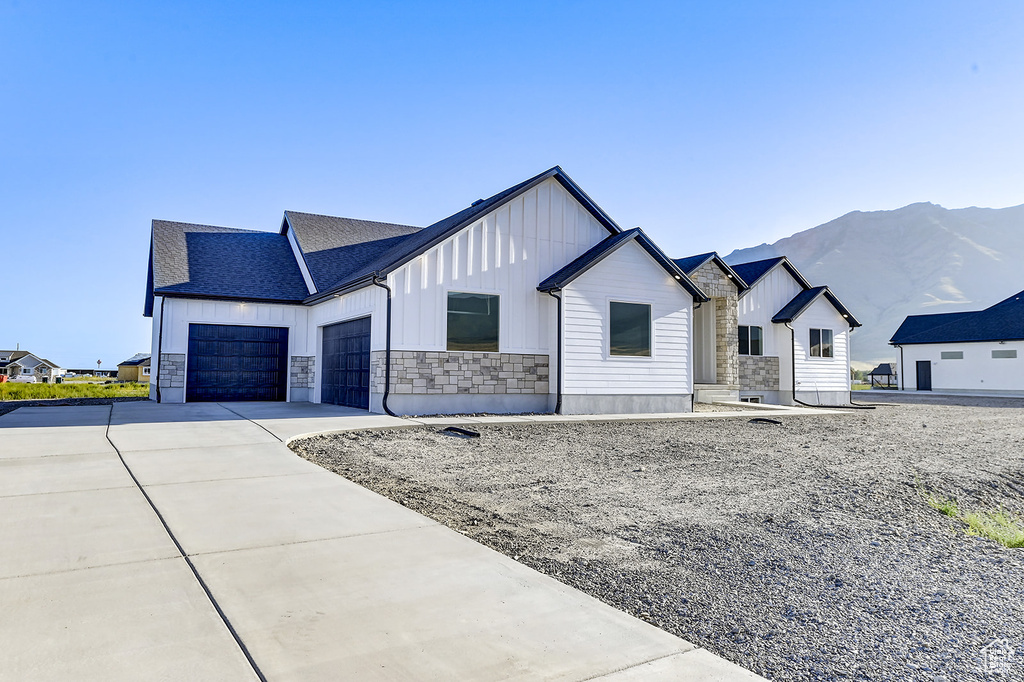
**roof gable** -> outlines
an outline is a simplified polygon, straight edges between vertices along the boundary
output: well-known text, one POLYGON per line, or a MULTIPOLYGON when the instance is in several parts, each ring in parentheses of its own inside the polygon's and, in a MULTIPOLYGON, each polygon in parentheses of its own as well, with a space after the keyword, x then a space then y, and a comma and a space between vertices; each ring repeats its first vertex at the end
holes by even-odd
POLYGON ((608 237, 540 283, 537 288, 543 292, 557 291, 562 289, 580 276, 625 245, 634 241, 642 248, 696 300, 702 302, 710 300, 706 294, 697 287, 687 275, 652 242, 640 228, 634 228, 608 237))
POLYGON ((689 276, 693 278, 694 273, 702 266, 709 262, 713 262, 721 271, 736 287, 738 292, 742 292, 749 288, 745 280, 715 252, 710 252, 703 254, 677 259, 672 259, 674 263, 689 276))
POLYGON ((282 235, 291 227, 317 292, 347 279, 352 272, 390 250, 410 235, 420 231, 419 227, 290 211, 285 211, 282 235))
POLYGON ((781 309, 772 319, 772 323, 783 323, 792 322, 806 310, 819 298, 823 296, 847 322, 851 328, 862 326, 859 322, 829 289, 826 285, 803 290, 781 309))
POLYGON ((399 240, 390 248, 373 259, 352 270, 343 280, 336 283, 329 289, 309 298, 307 302, 313 302, 344 290, 364 286, 369 283, 374 275, 386 275, 463 229, 527 191, 549 179, 556 181, 612 234, 621 233, 621 228, 577 185, 556 165, 547 171, 485 199, 475 202, 469 207, 399 240))

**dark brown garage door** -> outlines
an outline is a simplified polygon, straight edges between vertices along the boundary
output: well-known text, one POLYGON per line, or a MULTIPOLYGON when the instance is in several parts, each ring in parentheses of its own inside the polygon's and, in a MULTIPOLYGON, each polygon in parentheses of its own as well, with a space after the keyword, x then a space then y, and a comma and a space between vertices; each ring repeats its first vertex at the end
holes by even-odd
POLYGON ((190 324, 186 376, 186 401, 282 401, 286 399, 288 371, 288 329, 276 327, 190 324))
POLYGON ((370 317, 359 319, 323 327, 323 368, 321 386, 321 402, 365 409, 369 409, 370 363, 370 317))

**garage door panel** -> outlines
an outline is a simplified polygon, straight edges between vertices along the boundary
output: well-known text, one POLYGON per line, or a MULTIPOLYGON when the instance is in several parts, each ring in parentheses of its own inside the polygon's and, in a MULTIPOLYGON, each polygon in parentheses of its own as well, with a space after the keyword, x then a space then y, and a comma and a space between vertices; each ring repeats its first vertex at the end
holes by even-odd
POLYGON ((322 355, 324 364, 321 385, 321 401, 329 403, 365 409, 369 408, 370 340, 370 318, 367 317, 324 327, 322 355))
POLYGON ((281 401, 286 400, 288 369, 288 329, 277 327, 258 327, 231 325, 211 325, 191 324, 189 328, 189 346, 187 364, 186 401, 281 401))

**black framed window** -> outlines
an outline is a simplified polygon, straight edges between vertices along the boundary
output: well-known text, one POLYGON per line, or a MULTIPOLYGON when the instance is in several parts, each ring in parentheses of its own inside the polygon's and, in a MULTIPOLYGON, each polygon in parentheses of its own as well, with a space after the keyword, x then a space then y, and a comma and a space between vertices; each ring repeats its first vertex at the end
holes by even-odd
POLYGON ((447 314, 447 350, 460 351, 497 352, 499 348, 499 321, 500 299, 498 295, 455 292, 449 292, 447 314))
POLYGON ((816 329, 812 328, 810 331, 810 357, 820 357, 829 358, 833 357, 833 331, 830 329, 816 329))
POLYGON ((750 326, 742 325, 738 327, 739 335, 739 355, 754 355, 758 356, 763 355, 763 329, 759 326, 750 326))
POLYGON ((609 348, 609 354, 617 356, 651 357, 651 308, 649 304, 626 303, 610 301, 609 320, 610 339, 609 348))

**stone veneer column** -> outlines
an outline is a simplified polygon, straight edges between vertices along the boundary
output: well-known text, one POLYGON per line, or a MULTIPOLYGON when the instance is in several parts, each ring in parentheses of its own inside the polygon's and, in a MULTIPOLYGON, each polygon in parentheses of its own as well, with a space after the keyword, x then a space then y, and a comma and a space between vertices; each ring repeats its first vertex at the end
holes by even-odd
POLYGON ((315 379, 315 356, 291 356, 290 381, 291 388, 313 388, 315 379))
POLYGON ((158 386, 162 388, 183 388, 185 380, 186 360, 185 354, 165 353, 160 354, 158 377, 158 386))
POLYGON ((738 300, 736 295, 716 298, 716 376, 718 384, 736 385, 739 381, 738 338, 738 300))
POLYGON ((737 385, 739 378, 738 343, 738 295, 735 282, 724 273, 712 259, 691 273, 690 278, 706 293, 714 300, 716 312, 715 320, 716 356, 716 384, 737 385))

